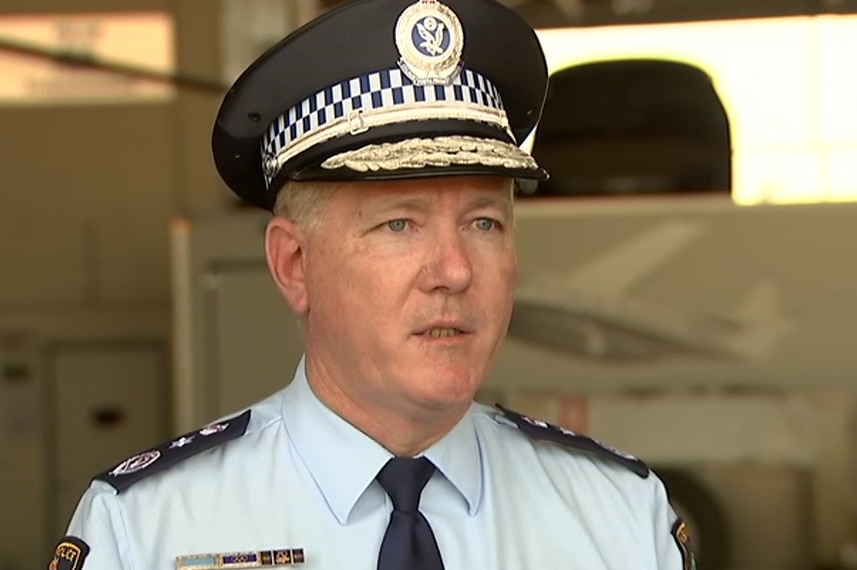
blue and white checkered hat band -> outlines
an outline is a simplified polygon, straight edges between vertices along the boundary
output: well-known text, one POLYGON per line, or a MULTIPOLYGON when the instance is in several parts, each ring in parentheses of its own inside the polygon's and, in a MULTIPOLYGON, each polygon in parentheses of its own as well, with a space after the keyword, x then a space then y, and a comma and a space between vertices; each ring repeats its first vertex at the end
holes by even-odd
POLYGON ((485 76, 465 68, 450 85, 417 85, 397 67, 353 78, 327 88, 303 100, 273 121, 263 138, 261 150, 267 185, 274 178, 286 161, 313 146, 338 137, 363 132, 372 127, 416 120, 439 119, 456 119, 478 121, 492 124, 512 135, 498 90, 485 76))

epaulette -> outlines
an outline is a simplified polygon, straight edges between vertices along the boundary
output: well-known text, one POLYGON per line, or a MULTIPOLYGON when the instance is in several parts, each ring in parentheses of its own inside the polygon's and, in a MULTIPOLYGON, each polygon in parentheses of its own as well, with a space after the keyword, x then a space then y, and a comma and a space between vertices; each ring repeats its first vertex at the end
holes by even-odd
POLYGON ((241 436, 246 432, 252 411, 248 410, 240 415, 211 424, 203 428, 180 436, 142 453, 132 456, 113 468, 98 475, 93 479, 104 481, 112 486, 120 493, 138 481, 155 473, 159 472, 188 458, 241 436))
POLYGON ((649 467, 640 459, 609 446, 598 440, 546 422, 515 412, 498 404, 495 406, 503 412, 497 418, 507 420, 521 431, 534 438, 547 440, 563 446, 576 449, 620 464, 628 468, 642 478, 647 478, 650 472, 649 467))

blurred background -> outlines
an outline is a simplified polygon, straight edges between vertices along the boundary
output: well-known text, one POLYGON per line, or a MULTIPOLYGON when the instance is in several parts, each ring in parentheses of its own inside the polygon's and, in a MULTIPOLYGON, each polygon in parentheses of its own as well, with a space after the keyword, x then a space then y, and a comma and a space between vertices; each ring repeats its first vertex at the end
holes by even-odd
MULTIPOLYGON (((674 504, 691 526, 702 570, 802 570, 857 568, 857 502, 855 400, 857 393, 857 72, 857 0, 502 0, 538 28, 553 76, 545 116, 527 145, 554 177, 519 202, 520 285, 509 340, 479 399, 499 402, 609 442, 646 460, 667 481, 674 504)), ((225 88, 253 58, 293 29, 338 3, 332 0, 4 0, 0 8, 0 409, 0 570, 41 567, 91 476, 128 456, 254 402, 289 382, 300 350, 293 318, 270 284, 263 257, 262 234, 267 215, 239 204, 220 182, 210 158, 211 125, 225 88)))

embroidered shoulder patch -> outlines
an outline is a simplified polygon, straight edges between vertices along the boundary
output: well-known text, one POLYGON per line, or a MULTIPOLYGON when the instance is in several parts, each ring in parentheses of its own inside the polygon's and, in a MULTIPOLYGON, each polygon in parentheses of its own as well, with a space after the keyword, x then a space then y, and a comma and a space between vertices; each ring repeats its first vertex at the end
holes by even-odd
POLYGON ((78 570, 82 569, 85 560, 90 551, 89 545, 80 538, 72 536, 66 536, 61 538, 57 545, 52 559, 47 570, 78 570))
POLYGON ((148 476, 161 471, 190 457, 241 436, 246 432, 252 411, 248 410, 241 415, 212 424, 196 431, 185 434, 144 452, 131 457, 109 470, 97 475, 94 479, 107 482, 120 493, 138 481, 148 476))
POLYGON ((672 527, 671 533, 679 549, 682 558, 683 566, 683 570, 696 570, 696 562, 692 547, 692 541, 690 533, 687 526, 681 518, 678 518, 672 527))
POLYGON ((598 440, 546 422, 523 415, 508 409, 498 404, 497 408, 503 412, 498 416, 510 422, 521 431, 534 438, 548 440, 566 447, 577 449, 621 464, 628 468, 642 478, 647 478, 650 472, 648 466, 641 460, 631 455, 616 449, 598 440))

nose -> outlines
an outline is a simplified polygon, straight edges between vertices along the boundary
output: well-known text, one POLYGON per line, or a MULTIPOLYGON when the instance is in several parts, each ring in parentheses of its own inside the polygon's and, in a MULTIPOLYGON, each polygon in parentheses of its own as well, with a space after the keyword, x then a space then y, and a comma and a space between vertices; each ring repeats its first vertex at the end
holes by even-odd
POLYGON ((450 294, 460 293, 466 290, 471 284, 473 276, 473 267, 465 239, 458 232, 451 232, 437 238, 435 247, 431 249, 430 255, 422 269, 422 289, 427 292, 440 290, 450 294))

